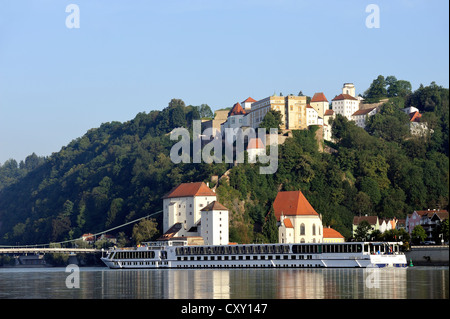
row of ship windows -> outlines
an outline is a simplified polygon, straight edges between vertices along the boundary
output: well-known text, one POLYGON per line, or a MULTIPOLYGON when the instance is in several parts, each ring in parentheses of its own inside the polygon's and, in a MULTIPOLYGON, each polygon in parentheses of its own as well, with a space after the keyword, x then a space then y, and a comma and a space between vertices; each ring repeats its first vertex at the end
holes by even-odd
POLYGON ((274 255, 276 256, 268 255, 269 256, 263 255, 260 256, 256 255, 253 256, 205 256, 177 257, 178 262, 179 261, 221 261, 225 261, 232 260, 230 261, 241 260, 297 260, 312 259, 312 255, 274 255))
POLYGON ((119 251, 121 252, 116 252, 113 258, 116 259, 151 259, 155 258, 155 252, 153 251, 119 251))
POLYGON ((314 267, 317 268, 324 267, 323 265, 317 264, 282 264, 273 266, 274 265, 254 264, 249 264, 241 265, 243 264, 240 264, 236 265, 177 265, 177 268, 258 268, 256 267, 264 268, 268 268, 268 267, 272 268, 272 266, 277 268, 310 268, 314 267))
MULTIPOLYGON (((162 265, 168 265, 168 262, 156 262, 152 261, 154 262, 121 262, 120 264, 123 266, 144 266, 157 265, 155 264, 162 265)), ((114 262, 114 265, 117 266, 119 265, 119 262, 114 262)))
POLYGON ((256 245, 234 246, 221 246, 201 247, 203 246, 195 247, 177 247, 176 252, 177 256, 184 255, 223 255, 256 254, 275 254, 292 253, 296 254, 319 253, 362 253, 362 244, 317 244, 315 245, 292 245, 292 252, 289 245, 256 245))

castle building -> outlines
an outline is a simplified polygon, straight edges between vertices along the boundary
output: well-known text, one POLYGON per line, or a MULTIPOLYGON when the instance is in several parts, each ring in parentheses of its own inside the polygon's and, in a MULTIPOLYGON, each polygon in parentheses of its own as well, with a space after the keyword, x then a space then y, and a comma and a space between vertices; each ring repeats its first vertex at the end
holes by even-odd
POLYGON ((175 224, 180 223, 181 227, 176 235, 180 237, 193 236, 199 236, 198 228, 201 217, 201 210, 212 202, 217 200, 216 194, 203 182, 196 182, 194 183, 182 183, 173 189, 163 197, 163 233, 165 233, 175 224))
POLYGON ((228 209, 221 204, 216 199, 216 195, 204 182, 197 182, 193 183, 182 183, 173 189, 163 197, 163 234, 159 240, 169 240, 182 238, 193 244, 220 245, 227 245, 229 242, 229 224, 228 209))
POLYGON ((279 111, 282 116, 282 122, 281 129, 306 129, 307 127, 306 96, 298 96, 290 95, 285 97, 274 95, 252 103, 248 122, 250 127, 257 128, 262 121, 269 110, 279 111))
POLYGON ((279 243, 319 243, 323 242, 323 229, 321 217, 310 204, 301 191, 286 191, 284 192, 279 192, 277 195, 273 205, 275 216, 279 224, 279 243))

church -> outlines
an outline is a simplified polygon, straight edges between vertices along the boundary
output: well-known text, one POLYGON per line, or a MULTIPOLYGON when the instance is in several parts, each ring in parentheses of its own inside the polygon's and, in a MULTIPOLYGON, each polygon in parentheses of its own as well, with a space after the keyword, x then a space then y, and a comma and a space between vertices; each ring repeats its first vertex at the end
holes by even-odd
POLYGON ((323 227, 321 217, 314 209, 305 197, 301 191, 285 191, 278 193, 274 202, 273 207, 276 219, 279 223, 279 243, 319 243, 323 242, 323 227))

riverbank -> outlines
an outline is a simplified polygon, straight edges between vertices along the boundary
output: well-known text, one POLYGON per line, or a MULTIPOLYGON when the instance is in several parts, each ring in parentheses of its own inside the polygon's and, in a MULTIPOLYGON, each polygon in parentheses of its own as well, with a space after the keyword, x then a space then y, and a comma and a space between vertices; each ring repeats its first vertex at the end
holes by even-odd
POLYGON ((443 246, 412 246, 410 251, 405 253, 408 262, 408 264, 411 260, 414 266, 449 266, 449 248, 448 244, 443 246))

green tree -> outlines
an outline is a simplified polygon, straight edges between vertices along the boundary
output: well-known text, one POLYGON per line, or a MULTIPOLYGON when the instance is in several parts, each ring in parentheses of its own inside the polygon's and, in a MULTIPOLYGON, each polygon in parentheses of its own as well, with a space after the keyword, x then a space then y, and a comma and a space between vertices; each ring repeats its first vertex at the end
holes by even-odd
POLYGON ((283 123, 282 120, 282 115, 280 111, 273 110, 269 110, 269 112, 267 112, 259 126, 261 128, 265 128, 268 130, 271 128, 277 128, 279 131, 283 123))
POLYGON ((418 226, 415 226, 411 233, 411 238, 414 244, 419 244, 425 240, 427 236, 427 235, 424 229, 421 225, 416 225, 418 226))
POLYGON ((369 235, 371 231, 371 226, 368 221, 364 220, 358 224, 358 225, 356 229, 354 237, 355 237, 355 240, 360 241, 368 240, 369 235))
POLYGON ((278 243, 278 230, 276 218, 274 213, 272 209, 267 216, 265 222, 263 226, 263 234, 267 239, 269 243, 278 243))
POLYGON ((386 97, 387 93, 386 86, 386 82, 384 76, 380 75, 379 75, 371 84, 368 90, 365 91, 364 96, 365 99, 376 101, 384 97, 386 97))
POLYGON ((157 225, 155 219, 143 219, 137 224, 133 227, 132 234, 132 238, 136 244, 140 244, 143 242, 151 240, 154 236, 158 234, 157 225))

